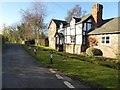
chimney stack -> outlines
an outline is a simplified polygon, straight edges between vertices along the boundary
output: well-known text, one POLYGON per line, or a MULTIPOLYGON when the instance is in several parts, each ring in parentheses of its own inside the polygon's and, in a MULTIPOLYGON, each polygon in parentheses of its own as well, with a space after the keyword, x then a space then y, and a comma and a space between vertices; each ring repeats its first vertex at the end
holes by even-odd
POLYGON ((94 21, 94 27, 96 28, 100 26, 102 22, 102 15, 103 5, 96 3, 98 4, 94 4, 92 7, 92 14, 94 21))

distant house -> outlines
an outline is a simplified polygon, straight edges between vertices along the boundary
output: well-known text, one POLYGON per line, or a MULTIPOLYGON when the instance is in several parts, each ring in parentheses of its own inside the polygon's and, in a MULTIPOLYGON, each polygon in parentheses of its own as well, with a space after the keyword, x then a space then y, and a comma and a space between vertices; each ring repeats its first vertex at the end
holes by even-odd
POLYGON ((63 48, 64 41, 59 40, 61 39, 58 40, 57 34, 60 36, 58 37, 62 37, 62 36, 64 32, 62 33, 61 34, 60 31, 61 29, 61 32, 65 29, 62 29, 63 26, 67 25, 67 22, 65 21, 60 20, 52 19, 48 27, 48 33, 49 43, 49 47, 53 48, 54 49, 59 49, 57 48, 61 46, 63 48), (58 34, 58 32, 59 32, 59 33, 58 34), (59 43, 60 43, 60 44, 59 45, 59 43))
POLYGON ((103 56, 110 57, 115 57, 116 54, 119 53, 118 48, 120 47, 118 41, 118 40, 120 37, 120 32, 118 29, 118 18, 114 18, 105 20, 102 19, 102 15, 103 7, 101 4, 96 4, 92 6, 92 13, 84 16, 80 18, 73 17, 68 24, 66 21, 56 20, 52 20, 50 24, 49 25, 48 30, 49 36, 49 46, 60 51, 63 51, 74 54, 80 54, 81 52, 85 52, 88 47, 93 47, 101 49, 102 53, 103 51, 103 56))

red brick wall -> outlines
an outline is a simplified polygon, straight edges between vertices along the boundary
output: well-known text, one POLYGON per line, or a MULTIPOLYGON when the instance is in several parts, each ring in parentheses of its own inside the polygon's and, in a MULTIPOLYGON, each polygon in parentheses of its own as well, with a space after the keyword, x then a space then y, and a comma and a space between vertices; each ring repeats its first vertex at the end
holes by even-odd
POLYGON ((102 22, 102 12, 103 6, 99 4, 94 4, 92 7, 92 14, 94 21, 94 27, 98 27, 102 22))

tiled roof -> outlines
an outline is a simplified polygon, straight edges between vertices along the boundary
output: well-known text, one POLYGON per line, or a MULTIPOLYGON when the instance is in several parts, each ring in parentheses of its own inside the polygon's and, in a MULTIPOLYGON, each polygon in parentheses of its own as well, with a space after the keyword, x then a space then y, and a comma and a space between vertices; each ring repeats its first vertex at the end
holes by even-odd
MULTIPOLYGON (((118 18, 113 18, 108 20, 104 20, 104 21, 103 25, 98 28, 94 30, 87 34, 101 34, 114 33, 120 33, 120 31, 118 27, 118 22, 120 19, 120 17, 116 17, 118 18)), ((120 24, 119 25, 120 27, 120 24)))
POLYGON ((74 18, 76 23, 80 21, 81 19, 82 18, 72 17, 74 18))
MULTIPOLYGON (((82 23, 83 22, 88 19, 91 15, 92 14, 88 14, 86 15, 85 15, 80 18, 73 17, 75 20, 76 24, 82 23)), ((69 26, 69 22, 67 25, 66 23, 66 27, 69 26)))
POLYGON ((91 16, 91 14, 87 14, 87 15, 82 16, 80 21, 77 23, 82 23, 83 22, 91 16))
POLYGON ((52 19, 55 23, 58 29, 61 23, 64 25, 62 26, 64 26, 68 24, 67 22, 62 20, 52 19))

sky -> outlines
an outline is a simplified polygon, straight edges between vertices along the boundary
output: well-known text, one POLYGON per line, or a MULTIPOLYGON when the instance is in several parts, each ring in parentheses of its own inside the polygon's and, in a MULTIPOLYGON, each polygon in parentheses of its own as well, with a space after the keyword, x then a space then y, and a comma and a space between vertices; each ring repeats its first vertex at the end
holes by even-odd
MULTIPOLYGON (((87 13, 85 14, 87 14, 91 13, 92 9, 92 5, 97 3, 95 2, 44 2, 44 4, 46 7, 46 13, 47 15, 45 19, 45 23, 49 24, 49 23, 52 18, 57 19, 59 19, 64 20, 67 15, 67 12, 71 9, 76 5, 80 5, 82 9, 82 11, 87 11, 87 13)), ((1 29, 5 23, 5 25, 12 25, 18 23, 20 23, 21 19, 21 10, 24 9, 22 10, 27 10, 27 8, 30 8, 32 4, 32 2, 0 2, 0 32, 1 34, 1 29)), ((96 2, 102 4, 103 6, 103 19, 106 19, 114 17, 118 17, 118 2, 96 2)))

